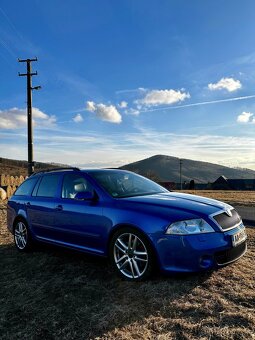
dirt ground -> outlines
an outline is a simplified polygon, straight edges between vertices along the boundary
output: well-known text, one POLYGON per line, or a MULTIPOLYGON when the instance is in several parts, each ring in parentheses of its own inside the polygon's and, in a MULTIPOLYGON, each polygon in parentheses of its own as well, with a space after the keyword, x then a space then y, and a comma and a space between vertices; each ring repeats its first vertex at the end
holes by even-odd
POLYGON ((9 339, 129 339, 205 339, 255 339, 255 228, 247 228, 248 236, 248 251, 244 257, 233 264, 216 271, 192 275, 166 276, 158 275, 146 282, 138 283, 125 282, 116 277, 105 260, 53 247, 43 246, 36 251, 26 254, 18 253, 14 247, 12 237, 6 229, 6 206, 0 204, 0 339, 9 339))

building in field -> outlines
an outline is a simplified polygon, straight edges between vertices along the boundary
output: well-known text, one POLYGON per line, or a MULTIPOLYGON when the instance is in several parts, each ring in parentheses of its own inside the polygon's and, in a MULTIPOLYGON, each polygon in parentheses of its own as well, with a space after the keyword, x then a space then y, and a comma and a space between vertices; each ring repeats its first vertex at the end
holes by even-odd
POLYGON ((233 190, 248 191, 255 190, 255 179, 229 179, 222 175, 216 181, 211 184, 212 189, 215 190, 233 190))

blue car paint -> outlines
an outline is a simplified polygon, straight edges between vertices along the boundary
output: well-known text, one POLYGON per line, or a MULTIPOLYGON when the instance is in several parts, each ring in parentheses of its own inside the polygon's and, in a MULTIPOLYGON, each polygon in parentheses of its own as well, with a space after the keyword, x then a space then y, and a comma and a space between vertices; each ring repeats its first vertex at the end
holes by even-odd
POLYGON ((7 210, 7 219, 9 231, 13 232, 13 225, 16 218, 21 217, 26 220, 33 237, 38 240, 68 247, 98 255, 108 256, 110 236, 119 228, 125 226, 132 226, 144 233, 149 239, 157 257, 160 269, 167 272, 193 272, 217 267, 214 257, 215 252, 232 248, 232 241, 231 236, 243 227, 243 225, 228 231, 222 232, 217 224, 209 216, 229 206, 222 202, 197 196, 173 192, 142 196, 123 198, 113 198, 95 181, 89 170, 79 172, 91 183, 98 196, 98 201, 80 201, 71 199, 61 198, 61 188, 64 175, 69 172, 62 171, 55 199, 31 196, 14 196, 9 200, 7 210), (186 219, 202 218, 212 226, 215 232, 206 234, 188 235, 166 235, 166 229, 173 222, 186 219), (61 206, 63 210, 57 211, 56 206, 61 206), (203 258, 208 260, 201 264, 203 258))
POLYGON ((157 244, 158 253, 160 257, 160 261, 163 271, 188 272, 195 272, 204 269, 208 269, 218 267, 214 257, 215 252, 223 251, 232 247, 232 235, 244 228, 243 224, 241 227, 232 229, 224 233, 220 232, 210 233, 202 235, 184 235, 186 236, 168 235, 160 236, 153 239, 153 242, 157 244), (207 267, 202 266, 201 262, 204 257, 210 258, 209 266, 207 267))

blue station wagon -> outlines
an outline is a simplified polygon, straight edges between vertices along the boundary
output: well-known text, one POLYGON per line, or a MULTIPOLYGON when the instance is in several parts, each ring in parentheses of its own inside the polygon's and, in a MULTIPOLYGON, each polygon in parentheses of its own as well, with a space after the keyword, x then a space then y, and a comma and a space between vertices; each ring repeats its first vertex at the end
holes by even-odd
POLYGON ((14 236, 14 241, 18 250, 24 252, 30 250, 39 241, 66 247, 101 256, 109 257, 117 273, 123 278, 133 281, 144 280, 156 269, 166 272, 195 272, 222 267, 238 259, 246 252, 246 232, 241 218, 232 206, 219 201, 182 193, 170 192, 154 182, 146 178, 128 171, 116 169, 81 170, 77 168, 62 168, 35 173, 22 183, 8 202, 7 213, 8 228, 14 236))

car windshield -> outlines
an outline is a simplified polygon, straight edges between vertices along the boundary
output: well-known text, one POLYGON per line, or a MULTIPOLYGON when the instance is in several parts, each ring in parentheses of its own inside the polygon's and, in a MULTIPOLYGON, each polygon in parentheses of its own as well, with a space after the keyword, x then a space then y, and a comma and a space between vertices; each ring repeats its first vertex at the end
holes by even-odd
POLYGON ((120 198, 136 196, 147 195, 158 193, 168 192, 168 191, 156 183, 146 178, 136 174, 128 172, 122 171, 115 171, 108 170, 104 171, 93 171, 89 173, 112 197, 116 198, 120 198))

